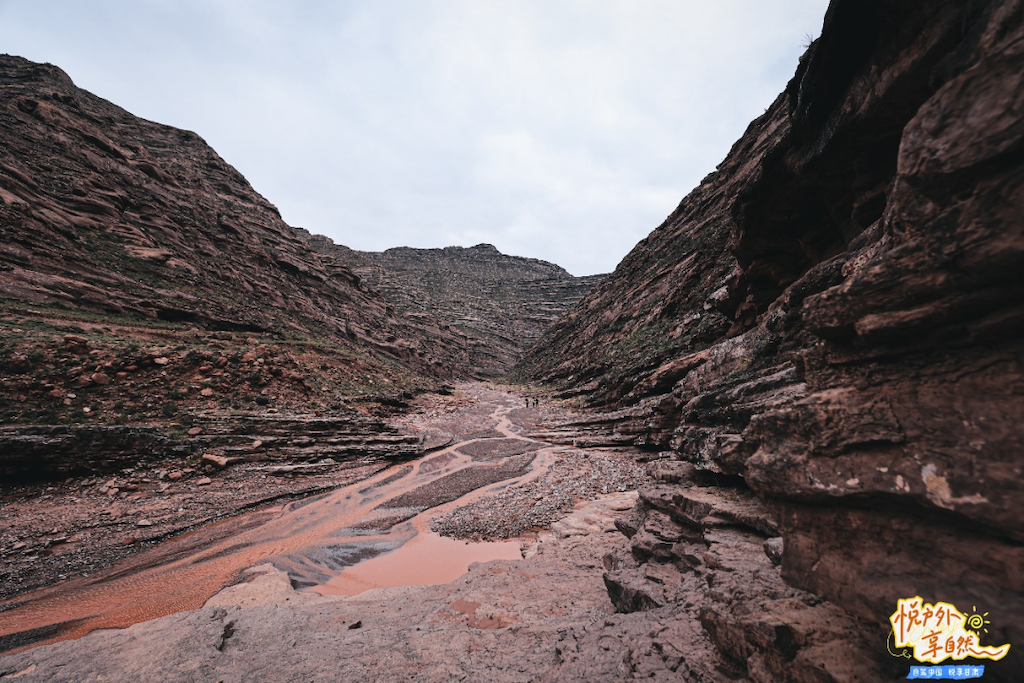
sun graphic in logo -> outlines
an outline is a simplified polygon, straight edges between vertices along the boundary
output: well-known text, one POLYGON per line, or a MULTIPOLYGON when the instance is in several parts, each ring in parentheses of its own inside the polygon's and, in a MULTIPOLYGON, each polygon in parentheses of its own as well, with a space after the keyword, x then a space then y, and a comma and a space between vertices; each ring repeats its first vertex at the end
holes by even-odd
POLYGON ((911 598, 902 598, 897 601, 897 609, 890 617, 893 644, 887 648, 892 656, 907 657, 900 651, 906 648, 913 648, 913 658, 919 662, 938 664, 948 659, 959 661, 969 658, 999 660, 1005 656, 1011 647, 1008 643, 997 647, 980 645, 981 632, 988 633, 988 612, 981 613, 975 605, 970 615, 962 613, 952 604, 943 602, 927 603, 919 596, 911 598))
POLYGON ((964 626, 965 630, 972 631, 979 635, 983 631, 988 634, 988 629, 984 627, 992 622, 985 618, 990 613, 979 614, 977 606, 972 606, 973 613, 967 616, 965 625, 964 626))

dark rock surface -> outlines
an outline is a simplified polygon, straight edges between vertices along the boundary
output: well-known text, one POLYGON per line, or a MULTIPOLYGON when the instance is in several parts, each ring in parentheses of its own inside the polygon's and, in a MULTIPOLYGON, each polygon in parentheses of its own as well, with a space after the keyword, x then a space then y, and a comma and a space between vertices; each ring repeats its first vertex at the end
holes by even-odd
MULTIPOLYGON (((639 445, 691 463, 698 475, 752 489, 768 508, 783 540, 782 575, 790 585, 822 597, 865 625, 884 658, 887 621, 899 598, 915 595, 988 611, 992 623, 982 642, 1014 644, 1006 660, 989 664, 985 679, 1015 681, 1024 643, 1024 506, 1022 354, 1024 239, 1024 6, 1011 0, 966 3, 834 1, 819 39, 809 48, 787 89, 745 133, 722 164, 571 313, 550 330, 516 368, 515 377, 547 382, 599 409, 590 419, 561 426, 565 441, 639 445)), ((641 498, 639 514, 656 527, 633 536, 633 556, 647 564, 687 562, 686 544, 665 530, 665 519, 679 519, 687 507, 669 491, 641 498)), ((765 681, 763 649, 737 646, 736 631, 710 612, 701 619, 718 644, 753 678, 765 681)), ((794 639, 796 655, 811 646, 794 639)))
POLYGON ((192 452, 184 442, 170 437, 163 428, 151 426, 116 425, 41 425, 18 427, 0 427, 0 475, 8 482, 21 478, 33 478, 42 473, 49 477, 57 478, 88 473, 113 472, 128 466, 150 464, 173 457, 184 457, 192 452))
POLYGON ((539 338, 541 334, 603 279, 603 275, 574 277, 557 265, 536 259, 505 255, 489 244, 438 249, 393 248, 382 252, 360 252, 338 245, 321 236, 310 236, 310 244, 319 252, 334 256, 360 277, 361 283, 391 303, 399 315, 412 320, 438 319, 468 337, 471 369, 479 377, 503 375, 539 338))

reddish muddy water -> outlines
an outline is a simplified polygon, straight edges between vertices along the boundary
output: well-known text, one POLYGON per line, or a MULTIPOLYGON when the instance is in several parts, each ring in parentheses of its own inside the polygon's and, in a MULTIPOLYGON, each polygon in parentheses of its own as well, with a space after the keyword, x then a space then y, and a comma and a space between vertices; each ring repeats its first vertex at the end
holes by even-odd
POLYGON ((368 479, 321 496, 236 517, 197 530, 165 542, 97 574, 22 595, 0 604, 0 636, 19 649, 79 637, 97 628, 119 628, 172 613, 199 608, 215 593, 238 580, 244 569, 267 561, 288 572, 295 586, 328 595, 353 595, 371 588, 448 582, 463 574, 472 562, 519 558, 519 542, 472 543, 440 537, 429 531, 430 518, 486 494, 536 478, 554 461, 554 448, 514 434, 507 414, 521 399, 499 391, 484 391, 480 401, 492 404, 490 438, 467 439, 414 461, 393 466, 368 479), (493 444, 496 457, 478 457, 493 444), (522 451, 516 455, 500 458, 499 453, 522 451), (469 445, 474 457, 459 451, 469 445))

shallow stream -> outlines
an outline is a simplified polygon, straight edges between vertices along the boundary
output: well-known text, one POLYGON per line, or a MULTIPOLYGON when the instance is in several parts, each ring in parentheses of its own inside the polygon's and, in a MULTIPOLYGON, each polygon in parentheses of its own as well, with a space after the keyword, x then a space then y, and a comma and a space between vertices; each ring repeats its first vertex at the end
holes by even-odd
POLYGON ((268 562, 288 573, 294 587, 327 595, 354 595, 373 588, 450 582, 465 572, 471 562, 519 558, 519 541, 474 543, 442 537, 428 530, 431 518, 482 496, 535 479, 554 462, 556 448, 515 434, 507 414, 518 399, 511 395, 495 402, 489 418, 493 425, 487 437, 462 440, 418 459, 393 466, 368 479, 316 497, 241 515, 168 540, 97 574, 25 594, 0 605, 0 637, 23 637, 27 647, 74 638, 100 628, 120 628, 169 614, 199 608, 215 593, 237 581, 246 568, 268 562))

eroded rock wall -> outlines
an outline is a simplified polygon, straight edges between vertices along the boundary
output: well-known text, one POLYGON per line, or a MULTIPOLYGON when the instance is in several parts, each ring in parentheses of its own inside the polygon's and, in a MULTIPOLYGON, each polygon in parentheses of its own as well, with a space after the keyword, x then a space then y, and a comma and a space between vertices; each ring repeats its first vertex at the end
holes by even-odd
POLYGON ((506 373, 515 363, 563 313, 575 306, 605 276, 599 275, 575 277, 557 265, 537 259, 502 254, 492 245, 482 244, 471 247, 447 247, 440 249, 393 248, 382 252, 359 252, 337 244, 322 236, 309 236, 310 244, 321 253, 332 256, 352 269, 365 286, 392 304, 398 314, 412 320, 436 319, 467 337, 471 371, 478 377, 493 377, 506 373))
MULTIPOLYGON (((435 377, 465 376, 468 360, 466 337, 431 320, 411 320, 393 317, 385 300, 358 287, 358 278, 345 264, 315 251, 281 218, 279 212, 195 133, 145 121, 76 86, 62 70, 4 54, 0 65, 0 298, 104 315, 125 315, 214 329, 326 337, 357 352, 394 359, 413 372, 435 377)), ((387 375, 386 362, 377 369, 387 375)))
MULTIPOLYGON (((752 489, 771 511, 784 541, 782 571, 787 583, 823 597, 878 631, 880 652, 897 598, 919 595, 989 612, 990 627, 982 642, 1014 644, 1007 659, 989 669, 994 680, 1012 680, 1024 644, 1024 459, 1022 455, 1024 282, 1024 4, 1016 0, 961 3, 835 1, 828 10, 821 38, 809 48, 788 88, 736 144, 726 159, 579 307, 555 326, 515 369, 518 376, 548 382, 589 402, 596 414, 572 428, 591 442, 634 443, 693 464, 698 474, 752 489)), ((640 559, 687 564, 670 542, 661 558, 640 559)), ((655 509, 641 502, 641 516, 655 509)))

